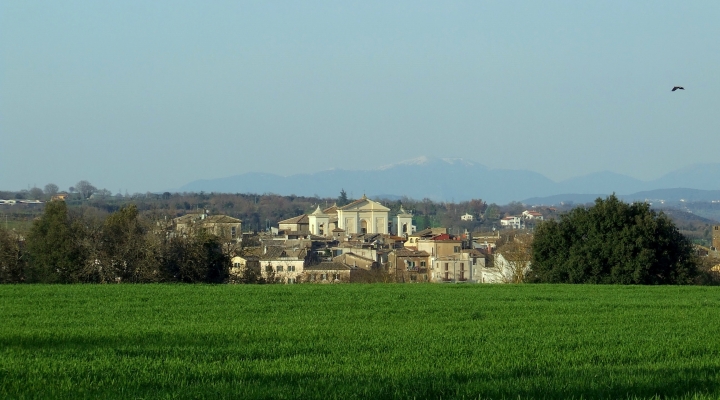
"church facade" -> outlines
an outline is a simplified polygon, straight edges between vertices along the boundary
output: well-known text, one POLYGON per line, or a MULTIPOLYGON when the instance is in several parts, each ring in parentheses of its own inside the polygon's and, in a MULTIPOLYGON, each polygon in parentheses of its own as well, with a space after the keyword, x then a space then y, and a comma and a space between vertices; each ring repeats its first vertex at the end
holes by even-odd
POLYGON ((389 213, 390 209, 377 202, 371 200, 364 196, 362 198, 344 206, 337 208, 337 226, 348 234, 372 233, 385 234, 389 234, 389 213))

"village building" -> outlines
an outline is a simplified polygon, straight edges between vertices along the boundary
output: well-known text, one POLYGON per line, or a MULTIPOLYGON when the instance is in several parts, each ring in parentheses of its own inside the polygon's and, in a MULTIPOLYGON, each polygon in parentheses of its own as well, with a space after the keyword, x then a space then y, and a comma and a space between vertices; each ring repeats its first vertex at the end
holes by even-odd
POLYGON ((430 255, 425 251, 420 251, 412 249, 396 249, 389 253, 387 267, 388 273, 394 278, 396 282, 429 282, 430 278, 428 271, 430 263, 430 255))
POLYGON ((430 238, 438 235, 447 233, 447 228, 429 228, 421 231, 416 232, 409 235, 405 243, 404 247, 410 247, 417 248, 417 244, 419 240, 424 239, 430 238))
POLYGON ((302 214, 302 215, 287 219, 279 222, 278 227, 280 231, 299 232, 309 232, 309 219, 307 214, 302 214))
POLYGON ((298 248, 292 249, 272 246, 265 248, 263 254, 259 256, 260 267, 262 276, 265 280, 281 283, 299 283, 305 267, 309 262, 309 254, 307 248, 298 248))
POLYGON ((503 218, 500 221, 501 226, 510 228, 515 229, 520 229, 524 227, 523 217, 519 216, 508 216, 503 218))
POLYGON ((248 255, 240 256, 237 255, 231 258, 230 279, 232 281, 240 280, 246 275, 249 269, 256 277, 261 277, 260 258, 257 256, 248 255))
POLYGON ((542 214, 536 211, 525 210, 522 214, 522 217, 527 220, 542 221, 544 218, 542 214))
POLYGON ((446 233, 443 234, 421 238, 417 241, 416 246, 417 250, 424 251, 430 254, 431 257, 452 257, 459 258, 462 250, 462 240, 457 239, 446 233))
POLYGON ((369 258, 361 256, 357 254, 351 252, 347 252, 332 258, 332 261, 339 262, 343 263, 343 264, 366 270, 376 270, 379 268, 379 264, 376 260, 369 258))
POLYGON ((202 230, 215 235, 227 241, 240 241, 242 237, 242 220, 225 215, 210 215, 206 209, 200 212, 189 213, 183 216, 179 217, 173 219, 174 231, 179 234, 187 234, 195 230, 202 230))
POLYGON ((322 262, 316 265, 306 266, 304 274, 303 281, 311 283, 351 283, 357 274, 352 273, 358 269, 349 266, 341 262, 331 261, 329 262, 322 262))

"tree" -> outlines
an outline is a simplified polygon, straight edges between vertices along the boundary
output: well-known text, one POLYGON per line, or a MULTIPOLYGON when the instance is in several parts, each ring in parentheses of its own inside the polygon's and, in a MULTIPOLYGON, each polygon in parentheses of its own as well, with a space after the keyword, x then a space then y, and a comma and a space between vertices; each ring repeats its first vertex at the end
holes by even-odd
POLYGON ((43 198, 44 193, 42 189, 35 187, 33 187, 33 188, 29 190, 29 197, 34 200, 39 200, 43 198))
POLYGON ((341 191, 339 196, 337 200, 337 206, 341 207, 348 204, 349 202, 349 198, 348 200, 347 194, 343 188, 341 191))
POLYGON ((500 239, 497 244, 498 248, 494 256, 493 268, 501 281, 505 283, 521 283, 525 282, 531 266, 532 256, 532 249, 533 235, 529 234, 507 235, 500 239))
POLYGON ((613 195, 604 200, 598 198, 593 206, 588 208, 579 207, 562 216, 558 222, 553 220, 540 223, 536 230, 532 248, 532 264, 531 279, 536 282, 597 283, 618 284, 689 284, 696 277, 697 266, 691 243, 679 231, 665 214, 654 212, 647 203, 626 204, 613 195))
POLYGON ((62 201, 51 201, 46 204, 43 216, 35 220, 27 238, 27 250, 31 265, 28 272, 29 280, 39 282, 52 282, 71 283, 81 281, 79 276, 83 268, 84 260, 81 247, 77 245, 79 233, 77 224, 71 224, 66 203, 62 201))
POLYGON ((76 190, 81 194, 82 198, 83 199, 87 199, 98 189, 95 187, 89 182, 85 180, 80 180, 75 186, 75 190, 76 190))
POLYGON ((102 189, 98 191, 95 194, 101 198, 108 198, 112 196, 112 192, 106 189, 102 189))
POLYGON ((20 244, 20 239, 16 233, 6 230, 0 226, 0 283, 16 283, 23 282, 25 278, 25 260, 24 253, 20 244))
POLYGON ((113 271, 114 277, 118 277, 124 282, 144 282, 151 281, 155 268, 154 246, 149 246, 151 242, 148 237, 147 227, 139 218, 138 208, 133 204, 122 208, 108 217, 103 224, 100 249, 102 262, 108 270, 113 271))
POLYGON ((226 281, 229 276, 230 261, 223 251, 221 240, 217 236, 207 233, 204 229, 189 230, 186 235, 173 237, 168 240, 163 249, 161 272, 165 280, 192 283, 202 282, 211 283, 220 283, 226 281))
POLYGON ((485 219, 490 220, 496 220, 500 218, 500 210, 498 206, 494 203, 493 203, 486 207, 484 214, 485 219))
POLYGON ((45 194, 51 197, 57 194, 59 190, 59 188, 56 184, 52 183, 48 183, 44 188, 45 194))

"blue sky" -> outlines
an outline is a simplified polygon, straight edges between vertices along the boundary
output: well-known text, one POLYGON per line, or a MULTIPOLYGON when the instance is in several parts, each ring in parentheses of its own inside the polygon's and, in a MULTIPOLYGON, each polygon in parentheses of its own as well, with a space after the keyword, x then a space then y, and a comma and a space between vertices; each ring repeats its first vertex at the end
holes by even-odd
POLYGON ((367 169, 423 155, 466 158, 496 168, 530 169, 559 180, 605 169, 647 180, 684 166, 717 161, 720 121, 720 1, 603 1, 389 2, 385 1, 271 2, 110 1, 0 1, 0 189, 21 189, 53 182, 65 189, 83 178, 112 191, 154 191, 177 187, 192 180, 229 176, 251 171, 290 174, 336 168, 367 169), (685 92, 669 92, 673 85, 684 85, 685 92))

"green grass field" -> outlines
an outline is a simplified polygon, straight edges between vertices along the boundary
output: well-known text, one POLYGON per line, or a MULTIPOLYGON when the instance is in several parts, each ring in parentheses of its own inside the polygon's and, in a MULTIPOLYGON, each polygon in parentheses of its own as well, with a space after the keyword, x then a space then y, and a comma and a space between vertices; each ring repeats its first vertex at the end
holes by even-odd
POLYGON ((475 398, 699 398, 720 398, 720 287, 645 287, 541 285, 230 285, 208 286, 176 285, 122 285, 14 286, 0 286, 0 398, 475 398))

